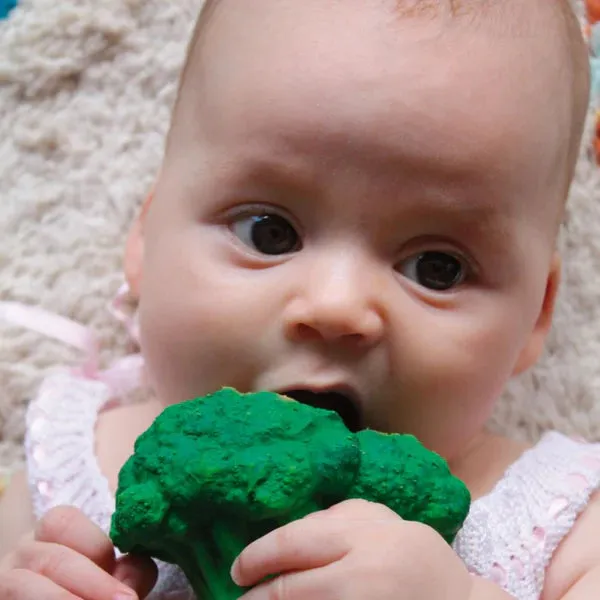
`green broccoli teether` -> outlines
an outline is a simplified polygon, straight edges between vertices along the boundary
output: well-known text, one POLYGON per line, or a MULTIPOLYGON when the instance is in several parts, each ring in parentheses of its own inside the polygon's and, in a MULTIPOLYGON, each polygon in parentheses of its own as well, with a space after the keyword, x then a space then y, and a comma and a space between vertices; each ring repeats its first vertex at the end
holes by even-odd
POLYGON ((135 452, 121 470, 110 537, 121 551, 147 554, 182 567, 197 596, 203 600, 235 600, 244 591, 233 583, 228 572, 234 559, 249 543, 281 525, 350 498, 360 498, 385 504, 404 519, 423 522, 436 529, 450 543, 467 516, 471 497, 463 483, 451 475, 445 461, 422 446, 412 435, 383 434, 368 430, 351 433, 336 412, 312 407, 270 392, 241 394, 231 388, 218 393, 168 407, 136 441, 135 452))

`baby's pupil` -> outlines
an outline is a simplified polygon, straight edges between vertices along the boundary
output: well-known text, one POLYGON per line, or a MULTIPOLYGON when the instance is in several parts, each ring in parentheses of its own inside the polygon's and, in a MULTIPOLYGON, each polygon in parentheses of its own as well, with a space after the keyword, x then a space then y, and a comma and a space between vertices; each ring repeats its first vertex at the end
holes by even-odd
POLYGON ((295 230, 284 218, 277 215, 262 215, 254 218, 251 235, 253 243, 257 249, 264 254, 275 255, 282 254, 294 251, 297 247, 298 243, 298 236, 295 230))
POLYGON ((425 252, 418 259, 417 268, 417 276, 419 284, 431 289, 438 290, 446 290, 453 286, 460 280, 462 273, 462 266, 459 260, 451 255, 441 252, 425 252))

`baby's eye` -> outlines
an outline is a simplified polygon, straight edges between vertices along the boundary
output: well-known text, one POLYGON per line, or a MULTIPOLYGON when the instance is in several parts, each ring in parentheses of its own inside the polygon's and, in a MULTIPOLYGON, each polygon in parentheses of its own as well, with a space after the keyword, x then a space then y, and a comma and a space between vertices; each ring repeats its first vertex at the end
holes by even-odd
POLYGON ((411 257, 405 261, 398 267, 398 271, 404 276, 412 280, 421 286, 434 291, 446 291, 462 283, 466 274, 466 270, 465 266, 461 260, 455 256, 446 252, 436 251, 428 251, 411 257))
POLYGON ((270 255, 280 255, 298 251, 301 247, 300 237, 292 225, 282 216, 272 213, 265 213, 257 215, 243 215, 236 219, 230 226, 231 231, 244 243, 253 249, 263 254, 270 255))

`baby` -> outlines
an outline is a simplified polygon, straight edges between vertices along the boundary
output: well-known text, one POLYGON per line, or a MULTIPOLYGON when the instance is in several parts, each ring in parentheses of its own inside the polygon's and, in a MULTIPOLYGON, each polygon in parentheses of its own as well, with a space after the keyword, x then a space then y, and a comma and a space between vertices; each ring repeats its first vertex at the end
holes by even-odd
POLYGON ((550 432, 533 449, 486 432, 485 424, 507 380, 535 364, 550 326, 560 274, 556 237, 580 144, 588 96, 588 61, 577 21, 565 0, 220 0, 206 3, 190 45, 161 170, 127 242, 125 269, 132 297, 138 302, 141 347, 154 400, 100 411, 111 395, 105 384, 59 374, 45 383, 28 416, 28 475, 16 478, 0 505, 0 597, 21 600, 187 598, 187 586, 174 567, 154 564, 139 557, 118 557, 105 532, 113 509, 117 475, 135 441, 164 407, 231 385, 241 391, 270 390, 351 406, 361 428, 412 434, 447 459, 454 474, 465 481, 474 499, 470 516, 451 548, 432 529, 402 520, 380 505, 352 500, 283 527, 250 545, 232 566, 232 577, 246 587, 271 574, 282 574, 246 592, 244 600, 454 599, 583 600, 597 598, 600 579, 600 448, 550 432))

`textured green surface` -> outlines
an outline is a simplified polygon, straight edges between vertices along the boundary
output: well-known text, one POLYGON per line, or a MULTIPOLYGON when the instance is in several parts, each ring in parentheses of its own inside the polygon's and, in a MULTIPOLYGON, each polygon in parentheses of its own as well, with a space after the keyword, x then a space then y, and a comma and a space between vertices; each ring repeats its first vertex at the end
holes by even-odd
POLYGON ((353 435, 335 412, 310 407, 269 392, 241 394, 231 388, 217 393, 167 408, 137 441, 134 454, 121 470, 111 536, 120 551, 144 553, 181 566, 201 600, 234 600, 244 591, 233 584, 228 573, 233 560, 248 543, 285 523, 350 498, 362 498, 385 504, 404 518, 429 524, 450 542, 467 516, 470 500, 466 487, 451 475, 444 460, 426 449, 412 436, 382 434, 366 430, 353 435))

